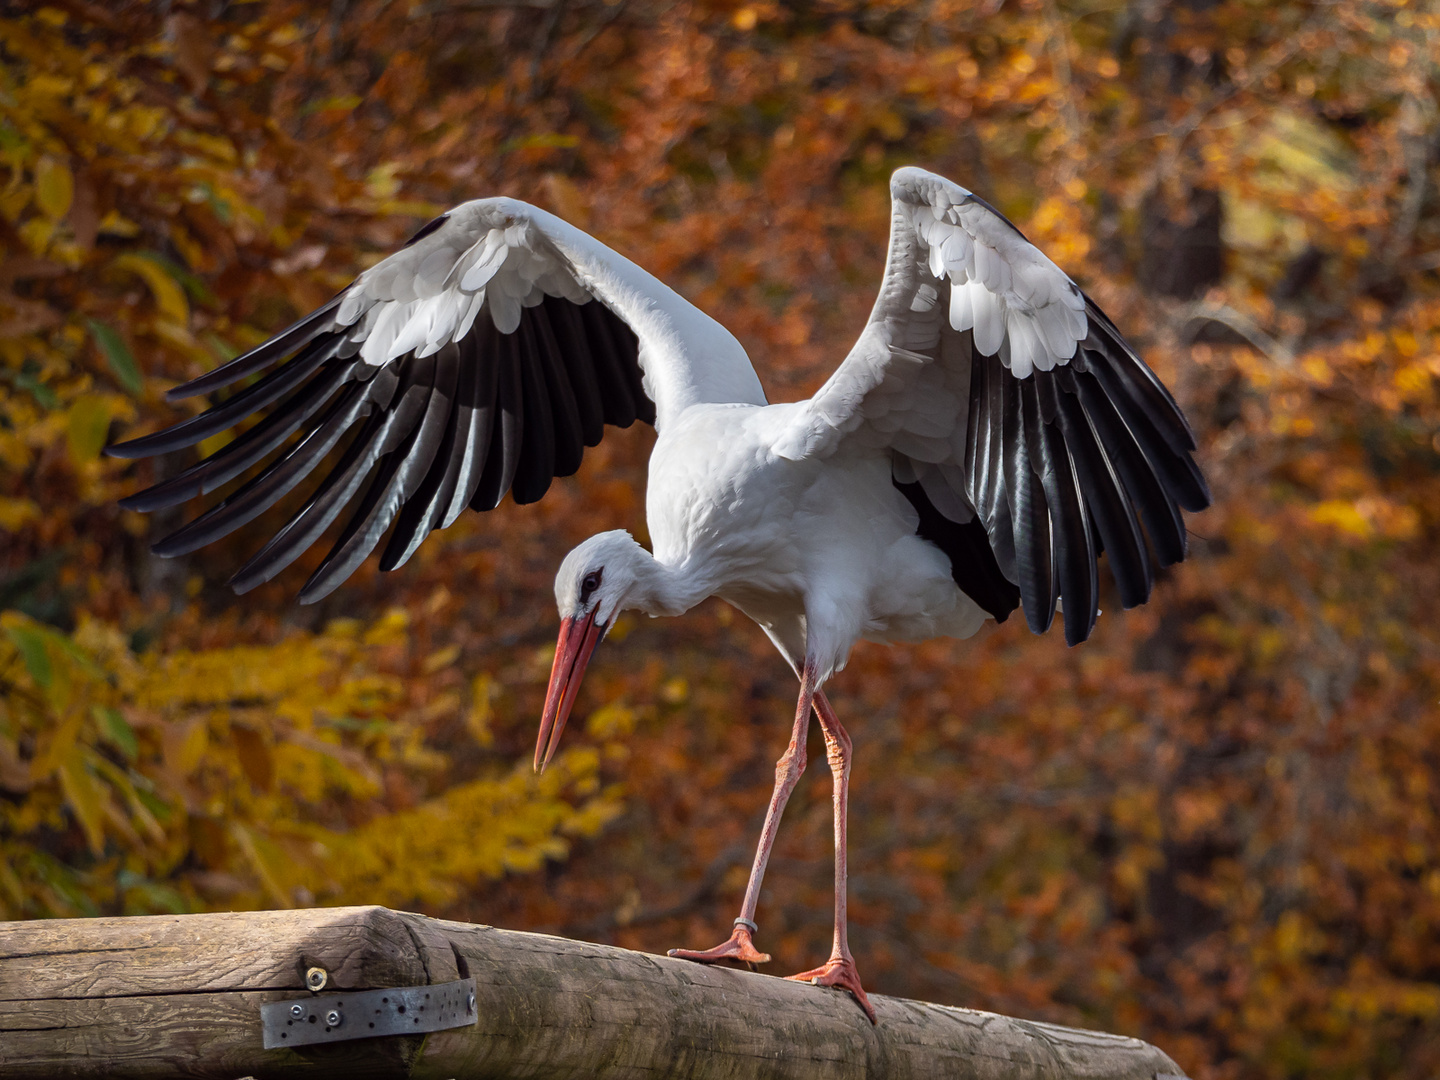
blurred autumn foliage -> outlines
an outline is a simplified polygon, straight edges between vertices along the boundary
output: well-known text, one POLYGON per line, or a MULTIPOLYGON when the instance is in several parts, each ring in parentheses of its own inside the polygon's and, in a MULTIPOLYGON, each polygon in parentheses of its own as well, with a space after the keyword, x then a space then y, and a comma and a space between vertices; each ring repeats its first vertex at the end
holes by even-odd
MULTIPOLYGON (((622 621, 596 658, 559 766, 537 780, 527 764, 555 631, 549 581, 566 548, 603 527, 642 529, 647 430, 614 433, 540 504, 464 518, 393 575, 367 569, 315 608, 292 603, 313 562, 238 600, 222 588, 265 522, 184 561, 154 560, 145 545, 180 519, 121 513, 115 500, 155 478, 154 466, 101 459, 104 444, 175 420, 162 394, 311 309, 448 204, 506 193, 543 204, 638 260, 737 332, 777 401, 809 394, 834 366, 865 321, 883 263, 891 169, 920 163, 986 194, 1095 296, 1178 393, 1195 425, 1217 506, 1193 521, 1192 555, 1142 609, 1123 613, 1113 597, 1092 641, 1072 651, 1013 620, 977 641, 858 651, 831 693, 857 744, 851 832, 851 938, 870 989, 1132 1033, 1158 1042, 1198 1078, 1432 1076, 1440 1069, 1440 363, 1440 16, 1403 2, 1188 0, 736 4, 639 0, 56 1, 0 8, 0 919, 368 901, 651 949, 710 944, 735 910, 787 722, 792 680, 759 631, 717 602, 669 623, 622 621)), ((815 770, 792 799, 761 903, 762 940, 780 973, 813 965, 829 948, 830 783, 816 735, 815 770)))

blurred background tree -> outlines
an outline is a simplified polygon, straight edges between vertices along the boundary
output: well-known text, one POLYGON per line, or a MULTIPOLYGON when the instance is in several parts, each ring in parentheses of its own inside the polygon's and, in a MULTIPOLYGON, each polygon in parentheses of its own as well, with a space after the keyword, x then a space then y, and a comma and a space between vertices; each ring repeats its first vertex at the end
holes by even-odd
MULTIPOLYGON (((177 522, 119 512, 116 499, 155 479, 154 467, 100 458, 106 440, 156 429, 177 416, 161 395, 317 305, 443 207, 500 192, 537 201, 636 259, 737 332, 777 401, 811 393, 864 325, 884 258, 890 170, 920 163, 986 194, 1108 309, 1188 408, 1218 504, 1193 522, 1192 554, 1136 612, 1110 602, 1092 641, 1073 651, 1012 621, 976 641, 887 650, 863 645, 832 692, 857 741, 852 823, 852 940, 871 989, 1133 1033, 1160 1043, 1197 1078, 1426 1076, 1440 1069, 1440 412, 1440 19, 1428 4, 1182 0, 747 4, 637 0, 204 0, 149 4, 56 0, 0 9, 0 919, 367 901, 650 949, 707 942, 736 905, 785 730, 791 678, 760 633, 718 601, 666 626, 623 620, 595 661, 561 767, 536 780, 527 765, 555 628, 548 587, 564 550, 598 528, 642 528, 647 431, 614 434, 541 504, 464 518, 393 575, 367 568, 315 608, 292 604, 313 560, 239 600, 222 587, 264 524, 184 560, 154 560, 145 545, 177 522)), ((810 966, 828 948, 829 779, 819 767, 792 799, 761 905, 776 972, 810 966)))

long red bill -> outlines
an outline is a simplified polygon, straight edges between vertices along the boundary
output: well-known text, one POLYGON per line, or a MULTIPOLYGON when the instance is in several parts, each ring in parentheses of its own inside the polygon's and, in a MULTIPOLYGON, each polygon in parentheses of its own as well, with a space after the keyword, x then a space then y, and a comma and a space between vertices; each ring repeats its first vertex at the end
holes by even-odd
POLYGON ((605 624, 597 621, 597 610, 593 610, 581 620, 566 618, 562 620, 535 752, 535 769, 542 772, 554 755, 575 700, 584 672, 594 650, 605 630, 605 624))

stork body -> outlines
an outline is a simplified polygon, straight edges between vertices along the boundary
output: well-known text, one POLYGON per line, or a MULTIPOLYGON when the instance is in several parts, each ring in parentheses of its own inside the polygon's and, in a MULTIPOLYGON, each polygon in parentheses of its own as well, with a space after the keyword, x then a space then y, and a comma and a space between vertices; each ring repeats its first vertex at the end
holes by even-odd
POLYGON ((1032 630, 1046 631, 1062 601, 1066 641, 1083 641, 1098 615, 1097 559, 1104 551, 1123 607, 1147 600, 1155 569, 1185 557, 1184 511, 1209 504, 1189 428, 1172 398, 1096 305, 992 207, 960 186, 915 168, 892 178, 893 218, 886 273, 868 325, 836 373, 807 401, 770 405, 742 347, 725 329, 635 265, 554 216, 512 199, 478 199, 442 216, 324 306, 244 356, 171 392, 174 399, 216 390, 272 366, 272 372, 175 427, 109 449, 132 458, 187 447, 255 415, 261 419, 212 455, 124 503, 148 511, 225 488, 220 502, 154 547, 166 557, 190 552, 248 522, 329 461, 309 499, 231 580, 240 593, 275 576, 351 509, 331 551, 299 594, 308 603, 336 589, 385 537, 381 570, 403 565, 430 530, 448 525, 464 510, 535 501, 614 425, 656 424, 646 504, 651 553, 621 530, 593 536, 565 556, 554 585, 561 627, 534 760, 542 769, 556 750, 589 657, 622 609, 673 617, 717 595, 760 624, 799 679, 799 697, 743 903, 730 939, 710 950, 671 952, 694 961, 764 962, 753 942, 761 883, 784 806, 805 766, 805 741, 812 712, 822 728, 835 791, 835 945, 825 965, 793 977, 849 990, 874 1021, 846 936, 846 830, 851 741, 822 691, 860 638, 886 643, 966 636, 1021 607, 1032 630))
POLYGON ((651 456, 647 494, 647 523, 660 579, 668 584, 654 606, 639 605, 647 615, 677 615, 713 595, 728 601, 762 627, 797 674, 809 658, 821 683, 843 667, 853 644, 862 638, 879 642, 914 641, 941 636, 968 637, 982 626, 986 614, 956 586, 946 555, 916 534, 917 514, 893 483, 889 455, 861 448, 825 460, 784 458, 775 452, 776 441, 795 422, 793 404, 762 406, 695 405, 685 411, 660 435, 651 456))

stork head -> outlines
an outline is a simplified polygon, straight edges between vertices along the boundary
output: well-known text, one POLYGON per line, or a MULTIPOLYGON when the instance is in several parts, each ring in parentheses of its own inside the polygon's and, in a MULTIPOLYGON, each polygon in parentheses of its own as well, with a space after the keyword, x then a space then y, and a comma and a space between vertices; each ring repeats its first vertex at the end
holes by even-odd
POLYGON ((535 768, 542 771, 555 753, 591 655, 626 603, 648 565, 653 565, 653 557, 625 531, 617 530, 595 535, 572 550, 561 565, 554 587, 561 625, 536 747, 535 768))

